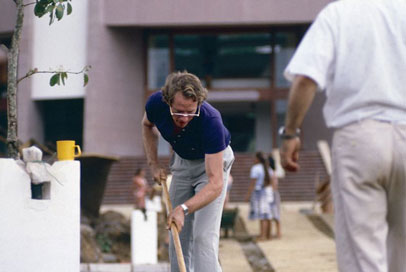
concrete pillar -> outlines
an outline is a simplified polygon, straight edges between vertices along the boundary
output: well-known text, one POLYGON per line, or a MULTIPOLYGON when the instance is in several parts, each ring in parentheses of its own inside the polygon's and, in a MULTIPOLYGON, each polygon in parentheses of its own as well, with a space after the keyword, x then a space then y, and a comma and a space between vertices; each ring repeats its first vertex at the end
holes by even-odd
POLYGON ((146 219, 143 213, 139 210, 134 210, 132 214, 131 229, 131 249, 132 263, 134 266, 140 264, 157 264, 158 235, 157 230, 157 212, 153 211, 146 211, 146 219))

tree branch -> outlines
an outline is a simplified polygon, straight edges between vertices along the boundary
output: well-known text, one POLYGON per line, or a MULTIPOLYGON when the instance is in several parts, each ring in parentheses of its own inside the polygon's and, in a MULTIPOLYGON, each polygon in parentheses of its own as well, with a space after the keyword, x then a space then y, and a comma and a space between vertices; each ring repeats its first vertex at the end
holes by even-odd
POLYGON ((51 71, 40 71, 36 68, 32 70, 31 70, 24 76, 17 80, 17 84, 21 83, 19 82, 35 74, 41 74, 39 73, 46 74, 53 74, 60 73, 75 74, 79 74, 83 73, 88 70, 89 70, 90 67, 89 66, 85 66, 82 70, 77 72, 61 71, 57 70, 51 71))
MULTIPOLYGON (((30 3, 24 4, 23 7, 27 7, 27 6, 36 4, 38 2, 32 2, 30 3)), ((15 1, 16 1, 17 0, 15 0, 15 1)))
POLYGON ((17 71, 19 51, 19 46, 23 24, 24 13, 23 4, 23 0, 13 0, 16 4, 17 8, 17 15, 16 22, 14 30, 12 37, 10 50, 8 53, 8 72, 7 95, 7 109, 8 107, 7 116, 8 124, 7 139, 8 153, 11 158, 18 159, 18 149, 17 126, 17 99, 16 95, 17 91, 17 71))

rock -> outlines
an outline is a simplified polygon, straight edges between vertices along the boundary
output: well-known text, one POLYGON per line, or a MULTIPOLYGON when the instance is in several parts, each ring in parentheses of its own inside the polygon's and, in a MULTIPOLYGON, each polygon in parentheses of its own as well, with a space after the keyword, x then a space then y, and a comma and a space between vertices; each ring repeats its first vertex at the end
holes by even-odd
POLYGON ((95 263, 102 262, 102 259, 103 260, 101 251, 96 241, 95 236, 95 232, 90 226, 81 224, 81 246, 80 259, 81 263, 95 263))
POLYGON ((99 246, 101 246, 103 253, 115 254, 118 262, 131 262, 131 230, 130 221, 125 218, 122 214, 112 211, 107 211, 100 216, 97 224, 95 227, 96 237, 98 238, 99 246))
MULTIPOLYGON (((108 263, 123 262, 131 262, 131 222, 121 214, 113 211, 107 211, 97 218, 82 213, 81 218, 81 262, 86 263, 93 263, 104 262, 108 263)), ((158 261, 168 261, 168 232, 166 229, 166 217, 164 213, 158 213, 158 247, 158 261)))
POLYGON ((103 234, 109 237, 115 239, 113 240, 124 238, 124 239, 128 238, 131 230, 130 221, 126 219, 123 215, 117 212, 111 211, 107 211, 100 216, 99 221, 95 228, 96 234, 103 234))
POLYGON ((82 210, 81 212, 81 216, 80 221, 81 219, 81 224, 87 225, 93 228, 94 228, 95 224, 96 226, 98 222, 98 218, 91 215, 82 210))
POLYGON ((117 255, 112 254, 104 253, 102 254, 104 263, 114 263, 118 262, 118 260, 116 256, 117 255))

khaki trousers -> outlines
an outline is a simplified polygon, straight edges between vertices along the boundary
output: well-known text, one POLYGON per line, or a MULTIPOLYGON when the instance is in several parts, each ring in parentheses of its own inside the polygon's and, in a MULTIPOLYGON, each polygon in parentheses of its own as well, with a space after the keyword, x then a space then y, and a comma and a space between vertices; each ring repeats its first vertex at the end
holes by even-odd
POLYGON ((332 154, 333 165, 332 187, 335 209, 335 229, 338 265, 341 272, 406 272, 406 125, 395 124, 372 120, 364 120, 334 131, 332 154))
MULTIPOLYGON (((195 212, 186 216, 183 229, 179 234, 186 267, 188 272, 222 272, 219 262, 218 257, 220 230, 220 226, 228 179, 232 165, 234 161, 234 155, 230 146, 223 151, 223 189, 220 196, 206 206, 195 212)), ((205 171, 205 163, 204 159, 198 160, 186 160, 174 153, 170 167, 172 175, 172 179, 170 187, 170 196, 172 204, 174 208, 190 199, 204 187, 208 182, 208 178, 205 171)), ((179 272, 177 261, 176 253, 171 236, 169 247, 169 254, 171 265, 171 272, 179 272)))

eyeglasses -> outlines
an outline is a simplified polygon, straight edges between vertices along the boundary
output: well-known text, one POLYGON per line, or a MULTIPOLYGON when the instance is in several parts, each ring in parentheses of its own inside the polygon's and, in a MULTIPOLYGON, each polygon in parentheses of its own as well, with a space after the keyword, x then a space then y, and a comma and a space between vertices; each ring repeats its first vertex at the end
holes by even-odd
POLYGON ((198 106, 197 111, 197 113, 189 114, 191 113, 184 113, 172 112, 172 109, 169 105, 170 110, 170 114, 173 116, 186 117, 199 117, 200 115, 200 106, 198 106))

